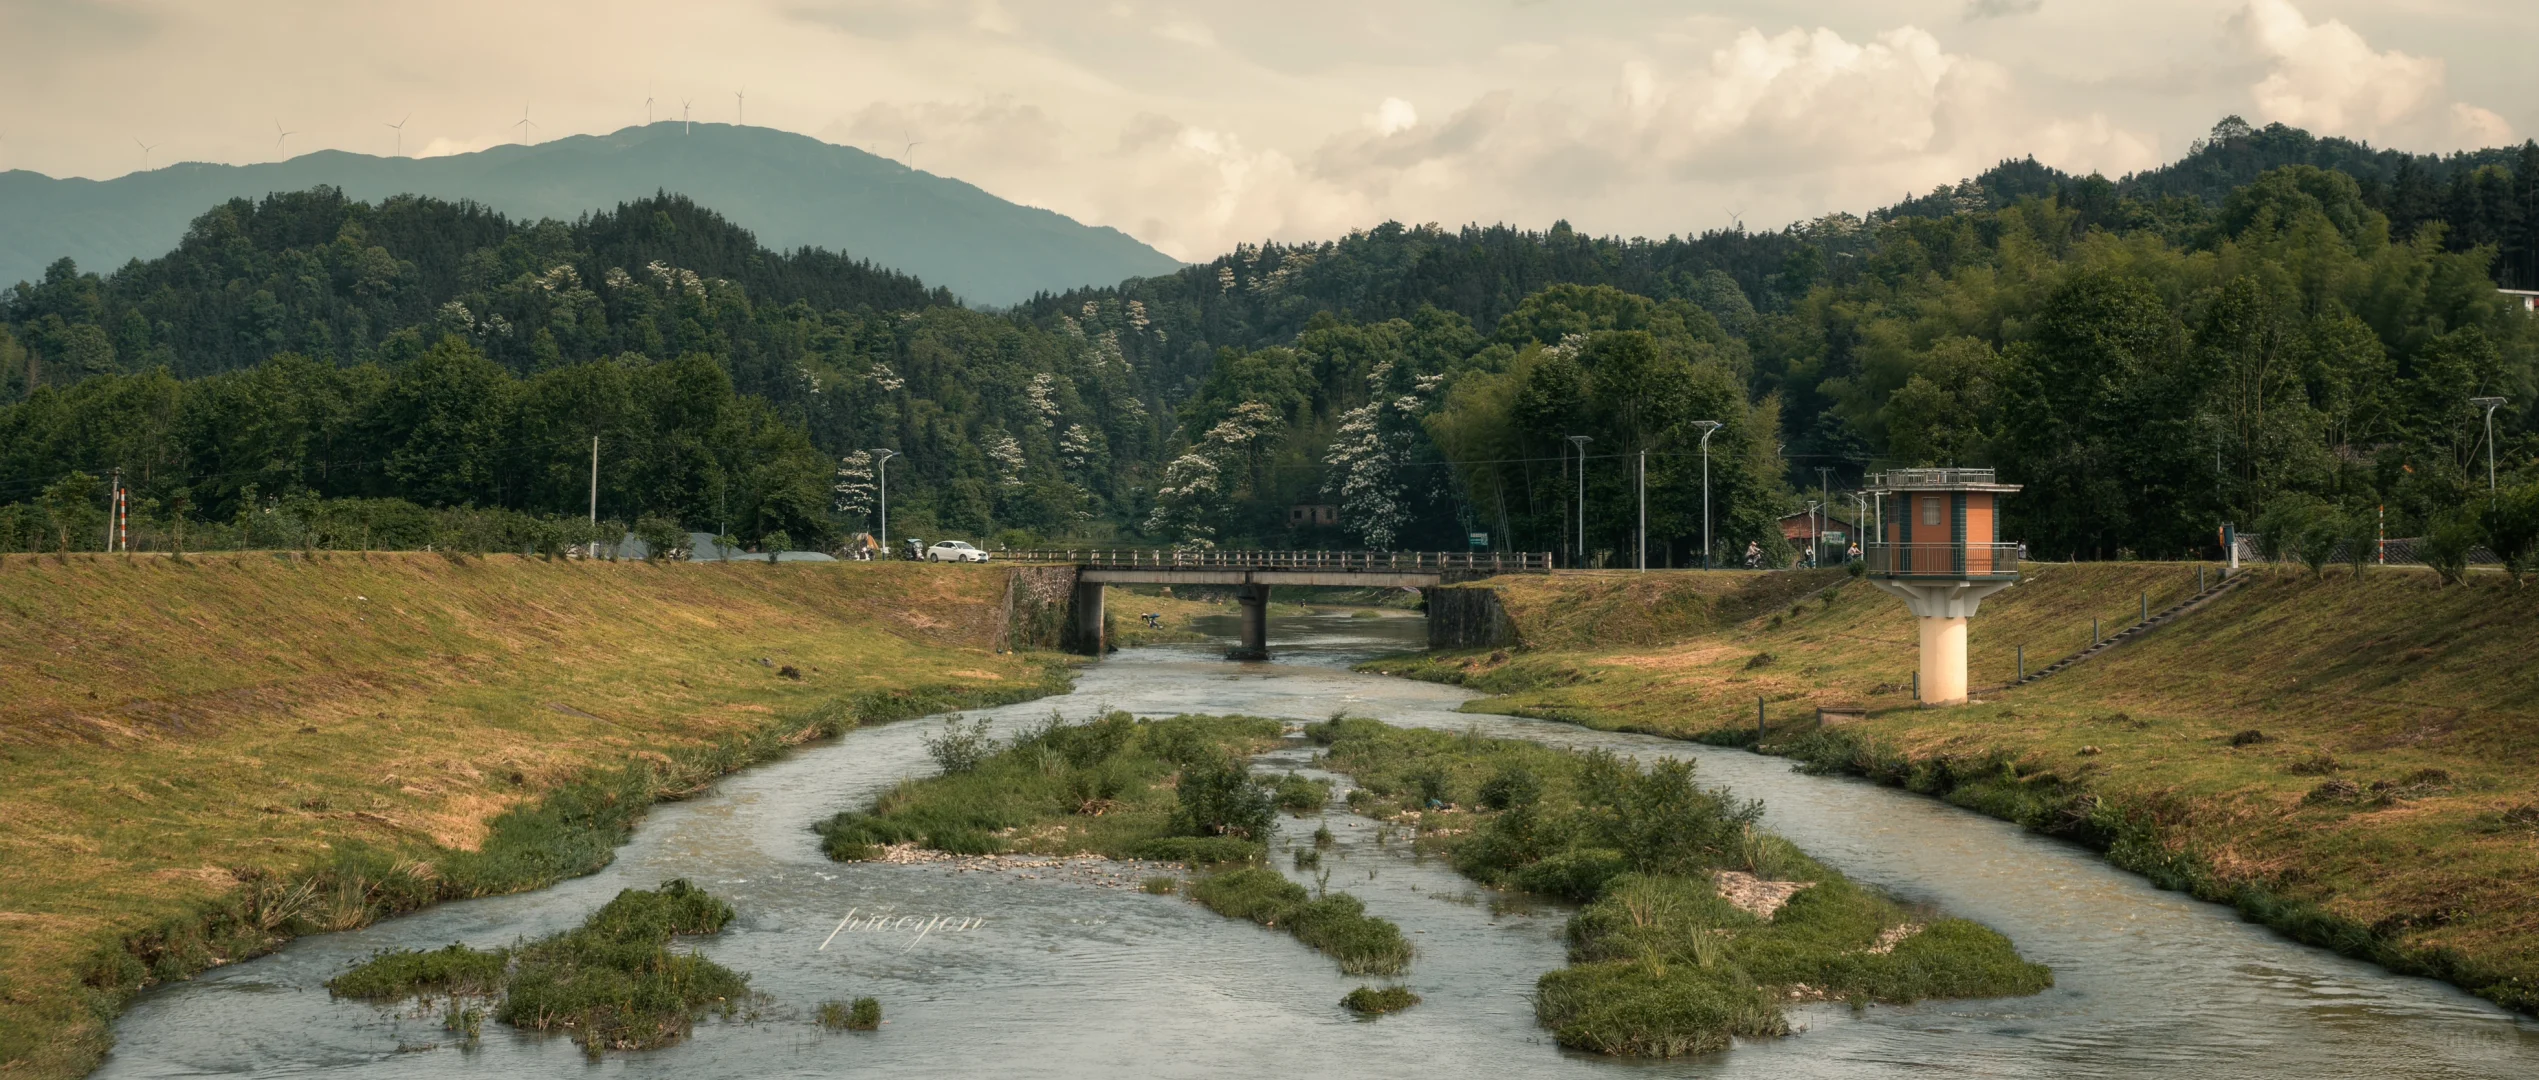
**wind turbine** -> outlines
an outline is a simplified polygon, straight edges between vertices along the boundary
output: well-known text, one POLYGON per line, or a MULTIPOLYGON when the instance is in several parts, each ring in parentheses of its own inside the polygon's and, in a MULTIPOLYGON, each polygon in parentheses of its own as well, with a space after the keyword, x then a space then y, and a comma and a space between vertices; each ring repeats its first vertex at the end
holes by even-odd
POLYGON ((402 128, 411 117, 410 112, 406 117, 393 124, 382 124, 393 129, 396 133, 396 156, 402 157, 402 128))
POLYGON ((274 124, 277 131, 277 151, 279 160, 287 160, 287 137, 297 132, 284 130, 277 119, 274 124))
POLYGON ((538 127, 528 116, 529 107, 525 102, 523 118, 514 125, 521 133, 523 145, 527 145, 530 131, 538 127))
POLYGON ((654 121, 654 106, 655 98, 648 96, 645 103, 647 112, 647 126, 650 126, 654 121))
POLYGON ((147 171, 149 167, 149 154, 154 149, 156 144, 150 144, 142 143, 136 136, 135 140, 136 144, 140 146, 143 151, 144 156, 143 171, 147 171))
POLYGON ((745 126, 745 87, 735 91, 736 103, 736 126, 745 126))
POLYGON ((690 116, 692 108, 692 99, 682 98, 683 109, 682 113, 683 135, 688 134, 693 125, 690 116))
MULTIPOLYGON (((906 167, 913 171, 913 150, 917 145, 922 145, 924 141, 911 138, 906 142, 904 153, 906 167)), ((909 134, 904 130, 903 135, 909 134)))

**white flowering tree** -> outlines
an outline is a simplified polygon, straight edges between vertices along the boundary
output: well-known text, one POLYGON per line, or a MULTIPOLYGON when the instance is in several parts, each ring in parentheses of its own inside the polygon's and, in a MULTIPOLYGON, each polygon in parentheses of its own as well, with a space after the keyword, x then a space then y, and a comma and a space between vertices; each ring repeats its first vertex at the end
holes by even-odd
POLYGON ((839 515, 859 520, 869 517, 874 512, 877 490, 873 456, 865 450, 857 450, 843 456, 835 474, 833 488, 835 510, 839 515))
POLYGON ((1374 549, 1390 549, 1412 521, 1413 456, 1420 440, 1421 416, 1433 401, 1444 376, 1398 378, 1396 366, 1390 360, 1378 363, 1369 374, 1370 401, 1345 413, 1324 460, 1329 469, 1326 491, 1338 500, 1344 524, 1374 549))

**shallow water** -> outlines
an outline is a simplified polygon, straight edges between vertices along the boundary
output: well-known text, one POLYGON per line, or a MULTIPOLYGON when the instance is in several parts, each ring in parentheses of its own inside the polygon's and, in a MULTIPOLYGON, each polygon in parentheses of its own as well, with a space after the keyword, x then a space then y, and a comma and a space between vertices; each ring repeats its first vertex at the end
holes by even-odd
MULTIPOLYGON (((1928 799, 1855 781, 1796 775, 1778 758, 1520 719, 1457 714, 1464 690, 1347 672, 1347 662, 1420 644, 1420 620, 1300 616, 1272 620, 1276 663, 1232 665, 1202 645, 1131 650, 1088 669, 1071 695, 982 712, 1006 732, 1059 710, 1076 719, 1113 706, 1147 714, 1224 711, 1318 720, 1341 708, 1388 721, 1696 759, 1705 779, 1766 800, 1768 825, 1852 876, 1997 927, 2057 974, 2057 987, 2033 998, 1866 1009, 1821 1004, 1793 1011, 1804 1033, 1690 1061, 1621 1063, 1560 1051, 1534 1026, 1526 995, 1537 975, 1562 963, 1560 908, 1503 914, 1442 863, 1415 861, 1400 843, 1378 846, 1371 824, 1335 810, 1329 879, 1408 931, 1421 952, 1405 980, 1426 1002, 1380 1022, 1357 1022, 1336 1005, 1357 979, 1286 935, 1217 916, 1186 900, 1024 874, 827 862, 807 825, 932 769, 919 741, 932 722, 870 728, 725 780, 708 796, 655 809, 609 869, 537 893, 452 904, 350 933, 317 936, 139 999, 122 1019, 103 1077, 329 1074, 385 1077, 585 1074, 715 1077, 824 1075, 855 1068, 900 1076, 1516 1075, 1858 1077, 1895 1075, 2277 1077, 2527 1077, 2539 1074, 2539 1026, 2466 995, 2288 942, 2219 908, 2158 891, 2082 851, 1928 799), (323 981, 378 948, 505 944, 574 925, 614 893, 682 875, 732 901, 741 917, 698 949, 742 972, 776 1004, 757 1022, 702 1021, 688 1043, 588 1065, 571 1043, 486 1023, 479 1045, 461 1050, 430 1012, 330 1001, 323 981), (889 1022, 875 1035, 820 1034, 804 1017, 817 1002, 866 995, 880 998, 889 1022), (820 946, 848 913, 983 919, 965 932, 849 931, 820 946)), ((1280 767, 1307 759, 1302 747, 1272 756, 1280 767)), ((1312 823, 1291 820, 1289 841, 1303 841, 1312 823)))

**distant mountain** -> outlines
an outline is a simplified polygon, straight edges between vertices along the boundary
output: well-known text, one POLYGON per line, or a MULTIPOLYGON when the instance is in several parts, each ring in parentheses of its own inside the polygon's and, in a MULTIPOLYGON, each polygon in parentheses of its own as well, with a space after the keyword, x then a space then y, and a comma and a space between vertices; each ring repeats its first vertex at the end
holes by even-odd
POLYGON ((274 163, 240 166, 186 163, 107 180, 57 179, 25 171, 0 172, 0 285, 38 277, 53 260, 70 256, 84 269, 103 272, 172 250, 193 218, 225 200, 327 185, 366 202, 406 193, 477 202, 514 218, 572 218, 663 192, 685 195, 748 230, 770 249, 820 247, 911 274, 977 305, 1007 306, 1035 295, 1174 271, 1182 264, 1116 229, 1088 226, 1055 212, 1013 204, 962 181, 919 172, 863 151, 773 129, 665 122, 598 135, 435 158, 387 158, 329 150, 274 163))

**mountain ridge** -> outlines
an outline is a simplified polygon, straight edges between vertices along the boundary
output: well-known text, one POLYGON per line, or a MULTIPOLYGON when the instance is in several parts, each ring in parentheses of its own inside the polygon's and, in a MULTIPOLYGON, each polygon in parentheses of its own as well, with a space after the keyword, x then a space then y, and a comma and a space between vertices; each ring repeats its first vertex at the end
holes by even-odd
POLYGON ((776 251, 822 248, 914 275, 980 306, 1009 306, 1037 294, 1170 272, 1183 264, 1124 233, 1003 199, 964 181, 917 171, 859 149, 773 129, 666 122, 433 158, 380 157, 339 150, 315 151, 278 162, 243 165, 188 162, 103 180, 52 177, 19 169, 0 174, 0 283, 35 278, 57 258, 70 257, 84 269, 106 272, 171 251, 203 209, 232 199, 327 186, 367 202, 405 193, 477 203, 515 218, 565 220, 661 193, 677 193, 714 208, 776 251))

